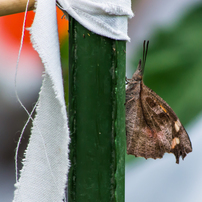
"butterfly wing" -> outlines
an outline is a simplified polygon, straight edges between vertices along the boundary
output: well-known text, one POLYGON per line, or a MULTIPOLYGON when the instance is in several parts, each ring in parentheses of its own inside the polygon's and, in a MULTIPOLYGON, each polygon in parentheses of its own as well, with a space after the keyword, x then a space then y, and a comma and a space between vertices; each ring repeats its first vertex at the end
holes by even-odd
POLYGON ((184 128, 174 112, 173 111, 168 104, 153 91, 146 86, 141 81, 129 86, 126 91, 126 123, 127 145, 127 153, 146 158, 162 158, 165 152, 172 153, 176 156, 176 163, 179 163, 179 158, 181 155, 183 159, 186 155, 186 154, 192 151, 191 143, 185 129, 184 128))
POLYGON ((170 152, 170 146, 169 142, 163 136, 163 132, 157 129, 152 119, 153 114, 148 116, 149 113, 145 107, 141 97, 142 93, 141 84, 140 82, 135 85, 133 89, 126 89, 126 124, 127 146, 127 153, 130 154, 146 158, 162 158, 165 151, 170 152), (162 137, 160 140, 160 135, 162 137))

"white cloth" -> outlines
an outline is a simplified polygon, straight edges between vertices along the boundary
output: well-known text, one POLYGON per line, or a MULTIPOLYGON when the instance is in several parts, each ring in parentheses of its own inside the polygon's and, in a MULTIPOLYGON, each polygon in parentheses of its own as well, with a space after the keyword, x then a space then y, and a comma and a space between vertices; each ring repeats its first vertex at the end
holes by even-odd
POLYGON ((69 134, 67 124, 67 117, 64 99, 64 94, 61 69, 60 58, 58 35, 57 26, 55 0, 38 0, 35 17, 30 31, 33 45, 39 54, 45 67, 45 72, 43 82, 40 93, 38 105, 36 111, 36 116, 33 123, 32 133, 30 139, 29 144, 25 153, 25 158, 23 161, 23 169, 21 170, 19 182, 15 185, 17 189, 15 190, 13 202, 35 202, 39 201, 44 202, 48 202, 52 201, 57 202, 61 201, 64 197, 64 192, 67 179, 68 163, 68 152, 69 134))
POLYGON ((75 19, 82 25, 88 29, 96 33, 97 34, 105 36, 113 39, 122 40, 130 40, 127 34, 128 28, 128 18, 133 17, 133 13, 131 9, 131 0, 74 0, 58 0, 59 3, 65 11, 75 19))

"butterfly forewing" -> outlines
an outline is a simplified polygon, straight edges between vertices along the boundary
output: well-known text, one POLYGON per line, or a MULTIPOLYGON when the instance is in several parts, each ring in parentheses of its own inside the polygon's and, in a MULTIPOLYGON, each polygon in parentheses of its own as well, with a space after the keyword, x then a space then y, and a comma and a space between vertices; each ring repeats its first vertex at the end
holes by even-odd
MULTIPOLYGON (((133 99, 128 95, 131 91, 126 90, 126 97, 131 98, 126 101, 126 112, 127 146, 127 150, 128 154, 132 154, 136 156, 141 156, 147 158, 162 158, 163 154, 170 151, 170 141, 168 141, 159 124, 163 124, 161 122, 159 123, 157 118, 158 114, 154 113, 149 105, 146 101, 144 102, 145 95, 143 94, 147 93, 147 88, 141 88, 141 82, 139 82, 139 86, 136 84, 132 90, 140 93, 133 99)), ((137 94, 136 92, 132 94, 137 94)))

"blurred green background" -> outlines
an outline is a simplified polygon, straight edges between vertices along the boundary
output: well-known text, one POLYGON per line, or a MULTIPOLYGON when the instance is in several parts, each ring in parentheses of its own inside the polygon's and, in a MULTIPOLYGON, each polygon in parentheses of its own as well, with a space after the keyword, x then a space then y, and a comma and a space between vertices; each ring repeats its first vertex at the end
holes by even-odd
MULTIPOLYGON (((202 109, 202 94, 201 90, 202 82, 202 6, 195 8, 189 13, 178 23, 171 29, 167 30, 162 29, 156 30, 155 36, 150 41, 146 64, 144 74, 144 83, 164 99, 173 109, 184 125, 190 122, 202 109)), ((133 62, 134 66, 134 72, 140 58, 142 58, 142 47, 139 47, 139 50, 133 62)))

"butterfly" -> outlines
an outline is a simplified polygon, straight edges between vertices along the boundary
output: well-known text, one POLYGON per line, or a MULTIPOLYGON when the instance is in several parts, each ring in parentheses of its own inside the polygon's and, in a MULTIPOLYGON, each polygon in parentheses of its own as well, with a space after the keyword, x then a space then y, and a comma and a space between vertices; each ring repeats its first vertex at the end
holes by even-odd
POLYGON ((154 159, 163 157, 164 153, 173 153, 176 158, 176 163, 179 164, 179 160, 180 156, 184 159, 187 154, 192 151, 192 147, 191 142, 187 133, 185 129, 176 115, 169 105, 159 96, 151 89, 144 85, 143 80, 143 76, 144 70, 148 49, 149 41, 143 41, 143 62, 140 58, 137 69, 133 75, 131 79, 127 79, 128 84, 126 90, 126 101, 125 105, 126 109, 126 126, 127 148, 127 154, 131 154, 137 157, 152 158, 154 159))

